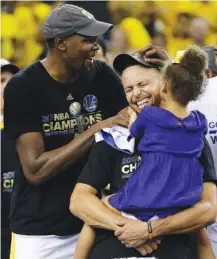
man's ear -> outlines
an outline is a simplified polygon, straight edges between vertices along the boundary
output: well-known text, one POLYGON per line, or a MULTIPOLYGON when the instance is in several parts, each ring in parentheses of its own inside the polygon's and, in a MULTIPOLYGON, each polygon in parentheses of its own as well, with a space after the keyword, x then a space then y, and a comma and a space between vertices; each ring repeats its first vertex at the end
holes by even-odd
POLYGON ((166 96, 168 91, 169 83, 167 79, 166 78, 162 78, 162 80, 160 90, 160 95, 162 100, 165 101, 166 100, 166 96))
POLYGON ((167 94, 168 90, 169 83, 167 79, 165 78, 162 79, 162 84, 161 91, 162 93, 167 94))
POLYGON ((58 49, 62 51, 65 51, 66 49, 66 39, 62 36, 57 36, 55 39, 55 44, 58 49))
POLYGON ((213 74, 211 70, 207 70, 206 73, 206 75, 208 79, 213 77, 213 74))

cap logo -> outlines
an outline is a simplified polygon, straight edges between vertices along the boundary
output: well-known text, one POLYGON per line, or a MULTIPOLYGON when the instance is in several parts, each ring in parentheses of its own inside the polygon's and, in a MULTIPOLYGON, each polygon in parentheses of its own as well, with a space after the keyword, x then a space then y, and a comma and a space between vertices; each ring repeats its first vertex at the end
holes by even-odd
POLYGON ((142 64, 144 62, 141 57, 141 55, 139 51, 134 52, 133 54, 131 54, 133 57, 138 59, 142 61, 142 64))
POLYGON ((83 9, 82 11, 81 11, 83 15, 84 15, 89 19, 94 19, 94 16, 90 13, 83 9))
POLYGON ((141 58, 139 57, 141 57, 139 51, 137 51, 133 53, 132 56, 137 57, 141 58))

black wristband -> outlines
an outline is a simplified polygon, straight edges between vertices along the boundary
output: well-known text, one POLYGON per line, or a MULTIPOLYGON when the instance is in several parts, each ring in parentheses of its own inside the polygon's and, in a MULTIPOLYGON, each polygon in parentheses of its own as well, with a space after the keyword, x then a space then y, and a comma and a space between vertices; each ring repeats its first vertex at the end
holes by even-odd
POLYGON ((151 221, 149 221, 147 222, 148 226, 148 239, 152 239, 153 237, 153 233, 152 228, 151 221))

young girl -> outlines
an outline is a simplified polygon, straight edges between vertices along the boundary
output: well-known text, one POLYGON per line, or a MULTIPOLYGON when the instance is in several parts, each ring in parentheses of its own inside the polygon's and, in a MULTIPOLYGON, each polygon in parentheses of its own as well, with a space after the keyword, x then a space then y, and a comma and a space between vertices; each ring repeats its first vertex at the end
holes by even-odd
MULTIPOLYGON (((160 92, 160 105, 158 97, 154 101, 153 106, 145 107, 137 117, 134 115, 131 122, 130 129, 131 136, 140 139, 138 149, 141 153, 142 158, 140 163, 133 175, 122 188, 115 194, 108 198, 108 205, 121 212, 123 215, 132 214, 138 219, 149 223, 149 227, 151 227, 150 219, 154 217, 163 218, 176 213, 198 202, 201 196, 203 181, 203 170, 198 160, 203 147, 203 139, 207 129, 207 122, 205 116, 198 111, 189 112, 187 107, 189 102, 197 99, 203 90, 204 84, 204 72, 206 68, 207 60, 206 54, 198 47, 191 45, 185 52, 179 64, 175 63, 168 65, 163 71, 163 80, 160 92)), ((86 224, 80 236, 75 255, 75 259, 88 258, 88 253, 95 237, 86 224)), ((204 258, 204 251, 200 258, 204 258)), ((207 256, 210 252, 211 251, 207 251, 207 256)))

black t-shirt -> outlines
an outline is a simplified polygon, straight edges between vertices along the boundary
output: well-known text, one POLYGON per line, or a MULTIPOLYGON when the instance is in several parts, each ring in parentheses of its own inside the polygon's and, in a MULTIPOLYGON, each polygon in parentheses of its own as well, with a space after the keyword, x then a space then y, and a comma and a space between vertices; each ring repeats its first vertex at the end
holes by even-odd
MULTIPOLYGON (((5 130, 9 137, 15 139, 23 133, 32 132, 41 132, 43 136, 45 151, 53 150, 67 144, 88 127, 99 121, 112 116, 122 109, 127 106, 125 96, 120 79, 117 75, 106 63, 99 61, 95 61, 89 68, 84 70, 82 75, 74 82, 70 84, 63 84, 58 82, 51 78, 41 63, 38 62, 23 70, 17 74, 11 79, 6 87, 4 94, 5 102, 4 114, 5 124, 5 130)), ((71 214, 69 210, 69 200, 78 176, 86 161, 86 156, 83 156, 76 164, 44 183, 39 185, 33 185, 28 182, 23 174, 22 169, 18 172, 12 196, 11 230, 17 234, 36 235, 70 235, 79 232, 82 226, 82 222, 71 214)))
MULTIPOLYGON (((104 187, 105 188, 109 183, 111 188, 111 193, 114 193, 124 186, 126 182, 132 175, 141 160, 140 153, 137 151, 131 155, 124 153, 113 148, 103 141, 102 141, 95 144, 90 153, 88 162, 85 166, 80 175, 77 182, 86 184, 91 186, 97 190, 99 195, 104 187)), ((96 241, 92 251, 89 257, 95 259, 102 258, 102 254, 104 254, 103 258, 114 258, 130 256, 139 256, 139 253, 134 249, 125 248, 117 239, 114 235, 112 231, 97 229, 96 232, 96 241)), ((174 236, 169 236, 164 238, 164 242, 160 246, 160 250, 157 250, 152 256, 169 259, 172 258, 176 258, 175 254, 176 252, 180 253, 180 258, 193 258, 194 250, 190 247, 193 247, 192 239, 190 235, 176 235, 174 236), (173 250, 170 249, 172 245, 173 250)), ((204 170, 203 178, 204 182, 212 182, 217 183, 217 180, 210 148, 208 142, 204 139, 205 143, 200 160, 204 170)))
POLYGON ((14 183, 14 179, 16 174, 16 172, 19 168, 19 160, 16 152, 15 145, 15 141, 7 138, 5 135, 4 129, 1 129, 1 184, 1 232, 2 238, 7 239, 5 240, 10 240, 11 232, 10 233, 9 222, 10 209, 11 201, 11 196, 14 183))

